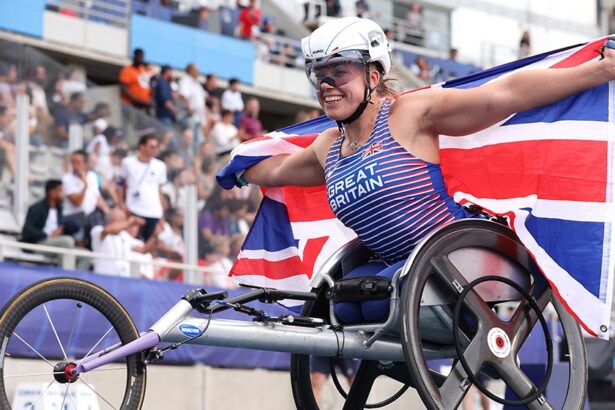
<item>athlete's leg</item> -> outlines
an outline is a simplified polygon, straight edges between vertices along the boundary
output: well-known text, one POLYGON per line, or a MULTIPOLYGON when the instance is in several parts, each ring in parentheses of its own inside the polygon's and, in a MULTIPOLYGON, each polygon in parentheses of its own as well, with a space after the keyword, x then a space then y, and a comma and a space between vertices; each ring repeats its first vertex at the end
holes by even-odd
MULTIPOLYGON (((339 302, 335 303, 334 310, 336 316, 343 324, 358 323, 363 323, 365 320, 361 313, 361 302, 339 302)), ((373 261, 358 267, 353 270, 344 276, 344 278, 365 277, 374 276, 383 270, 387 266, 383 262, 373 261)))

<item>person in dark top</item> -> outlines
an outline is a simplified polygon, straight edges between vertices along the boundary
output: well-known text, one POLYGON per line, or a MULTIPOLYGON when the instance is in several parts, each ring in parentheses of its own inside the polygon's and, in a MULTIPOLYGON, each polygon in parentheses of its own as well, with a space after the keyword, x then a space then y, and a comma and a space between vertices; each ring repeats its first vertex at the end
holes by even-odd
POLYGON ((172 70, 170 66, 166 65, 161 68, 161 72, 155 83, 154 95, 157 119, 164 124, 167 128, 171 129, 175 123, 178 110, 177 106, 174 100, 171 86, 172 74, 172 70))
POLYGON ((83 112, 84 105, 85 103, 83 94, 80 92, 76 92, 71 95, 67 105, 59 104, 56 107, 53 113, 54 117, 55 142, 58 147, 64 148, 68 146, 69 128, 71 124, 79 124, 81 125, 94 119, 94 113, 88 114, 83 112))
POLYGON ((74 240, 70 235, 75 232, 78 227, 71 224, 63 225, 62 210, 62 203, 64 196, 62 182, 59 180, 50 180, 46 182, 45 191, 45 198, 35 203, 29 207, 21 235, 21 240, 24 242, 66 248, 74 248, 75 244, 74 240))

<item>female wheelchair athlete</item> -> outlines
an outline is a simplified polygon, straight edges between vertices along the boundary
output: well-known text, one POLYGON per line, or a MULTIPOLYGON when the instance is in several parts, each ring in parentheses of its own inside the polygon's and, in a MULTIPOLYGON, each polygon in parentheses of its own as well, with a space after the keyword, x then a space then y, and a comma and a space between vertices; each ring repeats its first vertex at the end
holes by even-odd
POLYGON ((369 280, 349 282, 340 281, 344 273, 367 260, 369 252, 356 240, 337 251, 324 265, 311 292, 290 292, 256 287, 230 299, 224 292, 208 293, 201 288, 190 291, 147 331, 140 334, 126 311, 108 292, 86 281, 70 278, 55 278, 35 283, 17 294, 4 307, 0 315, 0 408, 10 410, 15 381, 34 374, 20 368, 13 368, 6 358, 30 349, 37 354, 49 381, 48 388, 56 383, 63 388, 63 402, 74 400, 68 388, 79 381, 90 387, 98 371, 109 370, 118 375, 116 389, 98 389, 96 394, 110 409, 140 409, 143 403, 146 383, 146 365, 185 343, 292 352, 290 370, 293 395, 298 409, 318 409, 310 381, 310 356, 347 357, 362 359, 354 381, 345 398, 344 410, 386 406, 411 386, 415 388, 428 409, 452 409, 458 407, 472 383, 494 400, 508 405, 523 405, 532 409, 550 409, 556 407, 545 395, 553 365, 553 341, 543 313, 552 304, 564 335, 568 374, 567 393, 560 404, 563 409, 582 409, 585 400, 587 379, 585 348, 579 327, 553 294, 529 254, 512 231, 500 223, 479 218, 450 223, 424 238, 389 283, 369 280), (336 301, 372 299, 390 297, 389 316, 384 322, 340 325, 333 308, 336 301), (520 369, 518 354, 537 323, 543 330, 548 359, 543 381, 536 383, 520 369), (75 332, 89 332, 87 324, 93 317, 104 318, 109 324, 108 331, 87 351, 66 353, 75 332), (305 300, 302 314, 273 317, 245 304, 257 300, 272 303, 285 299, 305 300), (41 326, 42 320, 50 323, 60 350, 57 354, 35 351, 27 339, 28 330, 41 326), (375 378, 385 376, 404 384, 396 395, 380 403, 367 403, 375 378), (89 308, 88 313, 73 321, 51 321, 55 303, 89 308), (479 374, 502 380, 517 399, 503 399, 490 392, 478 379, 479 374), (214 318, 214 314, 230 308, 254 317, 252 322, 214 318), (501 319, 493 310, 499 305, 511 302, 517 307, 509 320, 501 319), (430 363, 437 359, 449 359, 451 372, 441 372, 430 363))

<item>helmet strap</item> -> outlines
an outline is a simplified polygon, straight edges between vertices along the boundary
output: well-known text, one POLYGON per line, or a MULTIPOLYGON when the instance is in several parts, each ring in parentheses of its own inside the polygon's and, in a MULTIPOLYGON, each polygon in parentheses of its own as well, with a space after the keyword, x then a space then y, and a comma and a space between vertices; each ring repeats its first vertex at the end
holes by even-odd
POLYGON ((364 98, 355 111, 350 116, 345 119, 336 122, 341 132, 344 125, 352 123, 360 117, 366 108, 371 99, 371 93, 375 90, 371 88, 369 73, 369 64, 365 64, 365 76, 366 86, 364 94, 364 98))

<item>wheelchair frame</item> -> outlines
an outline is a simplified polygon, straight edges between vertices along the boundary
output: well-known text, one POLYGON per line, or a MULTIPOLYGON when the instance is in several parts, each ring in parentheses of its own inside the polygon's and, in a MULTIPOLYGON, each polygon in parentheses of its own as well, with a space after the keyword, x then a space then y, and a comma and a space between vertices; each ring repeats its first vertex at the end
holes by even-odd
MULTIPOLYGON (((412 276, 410 271, 422 253, 427 252, 430 241, 441 231, 463 225, 465 221, 455 221, 427 235, 416 247, 404 265, 392 277, 389 315, 383 323, 341 326, 333 311, 333 300, 328 300, 329 324, 319 318, 287 315, 273 318, 243 304, 257 300, 271 303, 285 299, 291 299, 316 302, 324 289, 332 288, 335 282, 334 274, 343 268, 343 264, 362 247, 358 240, 350 242, 332 255, 312 282, 314 290, 310 292, 292 292, 261 288, 255 288, 241 295, 229 298, 225 292, 208 293, 202 289, 194 289, 190 291, 146 332, 136 339, 124 345, 117 344, 81 359, 67 374, 74 378, 115 361, 137 354, 144 365, 160 358, 168 348, 176 348, 185 343, 209 346, 222 346, 293 353, 297 355, 310 355, 328 357, 347 357, 382 362, 406 362, 408 358, 407 340, 402 340, 399 333, 408 332, 400 324, 402 305, 400 298, 401 281, 412 276), (214 313, 233 308, 256 318, 253 322, 213 318, 214 313), (208 317, 197 317, 192 314, 195 309, 208 317), (171 343, 171 347, 159 348, 160 343, 171 343)), ((482 284, 475 291, 486 302, 501 302, 520 299, 519 292, 509 287, 482 284)), ((421 346, 424 361, 455 358, 457 354, 455 345, 435 344, 418 342, 421 346)), ((437 310, 442 300, 439 289, 431 288, 427 283, 421 294, 420 307, 433 307, 437 310)), ((514 281, 521 283, 527 282, 519 273, 499 261, 504 274, 514 281)), ((453 280, 452 284, 460 294, 463 286, 453 280)), ((410 371, 412 380, 425 376, 419 373, 414 374, 410 371)), ((464 338, 461 344, 466 346, 470 339, 464 338)), ((482 219, 481 224, 497 224, 482 219)), ((464 391, 470 386, 466 384, 461 387, 464 391)), ((473 278, 466 278, 469 283, 473 278)))

